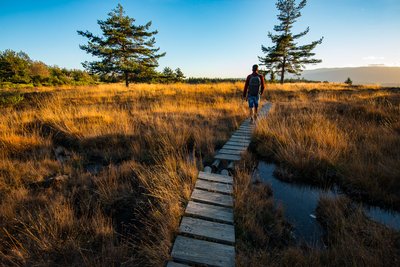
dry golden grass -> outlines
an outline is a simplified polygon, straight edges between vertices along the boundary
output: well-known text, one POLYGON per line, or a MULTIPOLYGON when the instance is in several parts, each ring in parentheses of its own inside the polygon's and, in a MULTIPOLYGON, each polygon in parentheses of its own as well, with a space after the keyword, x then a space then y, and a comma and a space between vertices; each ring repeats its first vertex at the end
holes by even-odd
POLYGON ((320 256, 318 250, 304 250, 298 247, 291 234, 291 226, 285 221, 283 206, 277 206, 274 202, 272 189, 267 185, 260 183, 253 184, 251 180, 251 173, 256 163, 247 154, 236 168, 235 182, 234 187, 235 207, 236 252, 237 250, 236 263, 237 266, 252 266, 256 267, 269 266, 320 266, 320 256))
MULTIPOLYGON (((386 89, 375 86, 351 87, 339 84, 319 84, 289 84, 268 86, 267 96, 275 104, 267 118, 260 120, 255 131, 253 146, 260 157, 277 162, 280 178, 291 181, 328 186, 335 182, 351 196, 358 199, 390 207, 398 210, 400 206, 400 168, 400 89, 386 89)), ((344 197, 335 200, 323 198, 319 202, 317 216, 326 232, 325 242, 327 247, 323 249, 314 249, 296 245, 290 242, 290 237, 284 232, 288 230, 282 209, 274 207, 273 192, 264 185, 250 183, 251 162, 243 162, 237 171, 235 185, 235 217, 237 233, 237 266, 398 266, 400 261, 400 236, 398 232, 370 220, 363 214, 362 209, 344 197)))
POLYGON ((236 242, 237 256, 236 260, 237 266, 305 266, 392 266, 397 266, 400 261, 400 233, 383 226, 366 218, 361 208, 353 205, 348 198, 342 197, 337 199, 321 198, 318 205, 317 212, 318 219, 327 233, 324 239, 327 248, 311 248, 304 246, 299 246, 290 238, 290 226, 285 222, 283 209, 274 205, 273 193, 268 186, 261 184, 251 184, 248 163, 243 166, 238 167, 235 184, 235 217, 237 236, 236 242))
MULTIPOLYGON (((0 265, 15 266, 79 266, 107 266, 113 265, 161 266, 167 258, 185 204, 189 196, 199 168, 210 159, 216 147, 221 146, 246 115, 246 106, 240 99, 243 83, 207 85, 159 85, 137 84, 127 89, 121 85, 105 85, 88 87, 28 89, 14 102, 0 107, 0 265)), ((289 178, 322 184, 336 182, 353 195, 394 206, 398 205, 399 178, 399 91, 382 89, 376 86, 351 87, 341 84, 320 84, 268 85, 267 97, 276 103, 267 120, 260 121, 255 137, 259 154, 282 163, 281 170, 289 178)), ((238 266, 264 266, 266 261, 272 266, 295 266, 340 265, 343 261, 334 261, 346 251, 338 249, 361 240, 356 238, 346 243, 345 235, 374 230, 367 237, 368 242, 377 243, 391 233, 379 228, 370 228, 362 215, 355 227, 332 236, 330 245, 338 250, 331 250, 324 254, 291 246, 287 225, 284 221, 282 209, 274 209, 270 189, 262 185, 252 186, 248 173, 252 163, 249 159, 239 168, 235 186, 235 217, 238 234, 238 266)), ((376 246, 366 245, 345 255, 346 263, 363 264, 363 256, 376 246)), ((382 250, 373 254, 375 264, 386 248, 397 261, 398 236, 383 243, 382 250)), ((321 204, 320 217, 343 220, 342 212, 328 213, 332 206, 326 201, 321 204)), ((346 228, 354 219, 349 217, 338 229, 346 228)))
POLYGON ((280 163, 282 178, 286 179, 318 184, 325 186, 334 182, 340 185, 342 189, 355 198, 400 210, 400 170, 399 166, 400 158, 400 89, 371 89, 370 87, 347 90, 325 89, 321 88, 308 91, 298 85, 293 87, 293 91, 272 90, 268 93, 276 102, 267 120, 262 120, 256 130, 257 150, 259 154, 280 163))
POLYGON ((383 226, 366 218, 361 207, 354 206, 349 199, 345 197, 335 199, 321 198, 318 205, 317 212, 318 219, 325 228, 327 233, 325 238, 328 249, 321 252, 320 257, 321 261, 321 265, 338 266, 397 266, 400 262, 400 233, 383 226))
POLYGON ((240 99, 242 83, 212 85, 154 85, 142 84, 132 85, 127 89, 121 85, 105 85, 89 87, 31 89, 22 93, 23 100, 12 105, 0 105, 0 265, 21 266, 39 265, 98 266, 121 265, 161 266, 169 256, 169 250, 184 207, 193 186, 193 182, 204 161, 211 159, 216 146, 222 145, 244 117, 247 109, 240 99))

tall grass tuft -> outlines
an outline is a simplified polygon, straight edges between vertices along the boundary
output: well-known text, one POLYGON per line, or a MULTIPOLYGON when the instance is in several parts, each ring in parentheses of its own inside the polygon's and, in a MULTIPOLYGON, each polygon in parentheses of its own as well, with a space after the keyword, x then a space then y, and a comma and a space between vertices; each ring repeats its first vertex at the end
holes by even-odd
POLYGON ((12 105, 0 105, 0 265, 29 266, 33 265, 104 266, 125 265, 160 266, 169 256, 169 251, 181 216, 199 169, 205 160, 211 159, 216 147, 220 147, 244 117, 246 109, 240 98, 242 83, 209 84, 189 85, 183 84, 161 85, 135 84, 126 89, 123 85, 109 85, 30 89, 20 92, 21 98, 12 105))

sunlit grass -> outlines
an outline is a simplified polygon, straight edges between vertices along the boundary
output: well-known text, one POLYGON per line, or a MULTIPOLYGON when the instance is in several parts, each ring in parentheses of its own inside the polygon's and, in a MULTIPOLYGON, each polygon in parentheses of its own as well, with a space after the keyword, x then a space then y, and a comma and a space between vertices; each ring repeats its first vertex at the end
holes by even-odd
POLYGON ((279 90, 270 92, 272 98, 278 99, 267 119, 260 121, 255 133, 258 153, 279 163, 281 170, 286 168, 285 174, 282 178, 323 185, 335 182, 339 184, 342 189, 354 197, 377 204, 385 205, 396 209, 400 208, 400 181, 396 178, 400 177, 400 93, 398 89, 372 89, 368 87, 363 87, 349 91, 334 90, 321 88, 315 92, 311 91, 307 92, 296 85, 292 91, 283 94, 279 90))
MULTIPOLYGON (((161 266, 167 258, 185 205, 189 197, 198 172, 247 115, 247 106, 241 99, 243 83, 205 84, 170 84, 132 84, 128 89, 121 85, 26 89, 20 102, 0 106, 0 261, 6 265, 78 265, 95 266, 118 265, 161 266)), ((275 102, 271 114, 257 126, 254 138, 258 154, 279 162, 284 173, 290 174, 290 179, 324 184, 334 180, 351 193, 362 193, 370 199, 396 206, 399 187, 398 174, 400 121, 398 92, 380 88, 376 86, 352 87, 342 84, 311 84, 268 84, 265 97, 275 102)), ((305 260, 299 250, 290 248, 283 253, 269 254, 261 250, 265 244, 283 245, 287 234, 281 209, 273 210, 273 199, 262 199, 271 192, 267 187, 259 186, 253 194, 249 175, 240 170, 241 177, 235 181, 236 219, 244 243, 240 244, 239 263, 258 263, 266 257, 278 266, 282 262, 289 264, 295 259, 310 264, 319 262, 314 254, 305 260), (243 252, 248 241, 253 238, 258 244, 257 255, 250 256, 243 252), (265 229, 265 223, 272 223, 277 235, 271 237, 265 229)))
POLYGON ((215 147, 223 143, 246 115, 246 107, 240 98, 242 84, 227 83, 214 85, 193 85, 181 84, 165 85, 133 84, 128 89, 121 85, 105 85, 86 87, 29 89, 23 92, 24 99, 17 104, 0 106, 0 251, 0 261, 7 265, 76 265, 99 266, 127 264, 160 266, 169 256, 169 250, 186 201, 190 195, 198 170, 205 160, 212 158, 215 147), (93 168, 98 171, 89 172, 93 168))

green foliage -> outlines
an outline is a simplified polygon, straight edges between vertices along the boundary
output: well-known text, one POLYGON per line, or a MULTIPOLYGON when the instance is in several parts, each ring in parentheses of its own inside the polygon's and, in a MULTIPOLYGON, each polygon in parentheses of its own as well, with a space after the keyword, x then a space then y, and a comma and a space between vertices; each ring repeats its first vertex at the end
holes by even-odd
POLYGON ((270 73, 270 82, 275 83, 276 81, 276 79, 274 70, 271 70, 270 73))
POLYGON ((309 31, 309 27, 304 31, 297 34, 292 34, 292 29, 293 25, 301 15, 300 10, 304 8, 306 4, 306 0, 303 0, 296 6, 295 0, 278 0, 276 6, 280 13, 277 16, 281 24, 273 26, 276 34, 268 33, 268 36, 274 45, 269 47, 262 46, 262 52, 267 55, 264 57, 259 57, 261 64, 266 66, 268 70, 275 74, 276 73, 280 74, 280 82, 284 83, 284 77, 286 72, 297 75, 301 73, 306 64, 314 64, 322 62, 321 60, 312 58, 315 55, 312 51, 317 45, 322 43, 323 38, 305 45, 298 45, 296 40, 306 35, 309 31))
POLYGON ((47 65, 40 61, 33 61, 25 52, 17 52, 10 50, 6 50, 2 52, 0 50, 0 88, 15 88, 13 89, 42 86, 67 85, 80 85, 95 84, 95 77, 84 71, 80 70, 72 70, 62 69, 56 66, 52 67, 47 65))
POLYGON ((353 82, 350 78, 349 76, 345 81, 344 83, 350 86, 352 86, 353 82))
POLYGON ((175 77, 174 73, 172 69, 168 67, 165 67, 162 72, 162 77, 164 81, 164 82, 169 83, 173 82, 175 78, 175 77))
POLYGON ((161 74, 160 72, 159 78, 158 80, 163 83, 169 83, 184 82, 185 78, 185 76, 183 72, 182 72, 180 68, 178 68, 174 71, 169 67, 165 67, 162 72, 161 74))
POLYGON ((0 82, 22 83, 30 83, 30 66, 32 61, 27 54, 21 51, 17 52, 8 49, 3 52, 0 52, 0 82))
POLYGON ((178 68, 175 70, 175 74, 177 81, 181 82, 186 78, 184 74, 181 70, 182 69, 178 68))
POLYGON ((156 74, 155 69, 158 65, 158 59, 166 54, 164 53, 158 54, 159 48, 154 48, 155 44, 155 40, 154 36, 158 31, 150 31, 151 21, 144 25, 134 25, 135 19, 125 15, 125 11, 120 3, 117 7, 108 14, 109 17, 104 21, 99 20, 98 23, 102 32, 102 36, 97 36, 88 31, 78 31, 78 34, 88 39, 87 45, 80 45, 81 49, 98 58, 100 61, 84 62, 83 65, 86 69, 93 73, 119 80, 124 79, 127 87, 130 81, 150 81, 156 74))
POLYGON ((12 106, 16 105, 22 101, 24 100, 24 96, 21 93, 17 92, 7 92, 0 94, 0 106, 12 106))
POLYGON ((244 82, 244 79, 234 78, 197 78, 191 77, 187 79, 186 82, 190 84, 209 84, 226 83, 231 83, 240 82, 244 82))

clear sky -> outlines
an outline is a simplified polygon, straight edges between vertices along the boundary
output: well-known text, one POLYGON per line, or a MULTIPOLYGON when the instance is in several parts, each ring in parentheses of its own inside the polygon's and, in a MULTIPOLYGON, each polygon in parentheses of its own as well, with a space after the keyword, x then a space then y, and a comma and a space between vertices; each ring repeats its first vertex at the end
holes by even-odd
MULTIPOLYGON (((157 45, 168 54, 159 61, 161 69, 166 66, 173 68, 180 67, 187 76, 198 77, 243 77, 250 72, 251 65, 258 62, 257 56, 261 56, 261 44, 272 45, 266 35, 277 22, 276 15, 275 0, 128 0, 124 1, 102 0, 37 0, 33 1, 13 0, 0 0, 0 50, 11 49, 26 52, 33 60, 40 60, 48 64, 62 67, 82 69, 81 62, 92 58, 79 48, 79 44, 84 44, 86 40, 77 34, 76 30, 87 30, 99 34, 98 19, 105 20, 109 12, 119 3, 123 5, 127 14, 141 24, 152 21, 154 28, 160 32, 156 37, 157 45)), ((302 12, 303 16, 299 19, 294 28, 295 33, 301 31, 310 25, 310 33, 298 42, 302 44, 324 36, 324 41, 315 51, 323 63, 306 68, 362 66, 373 64, 384 64, 390 66, 400 66, 400 0, 309 0, 302 12)))

